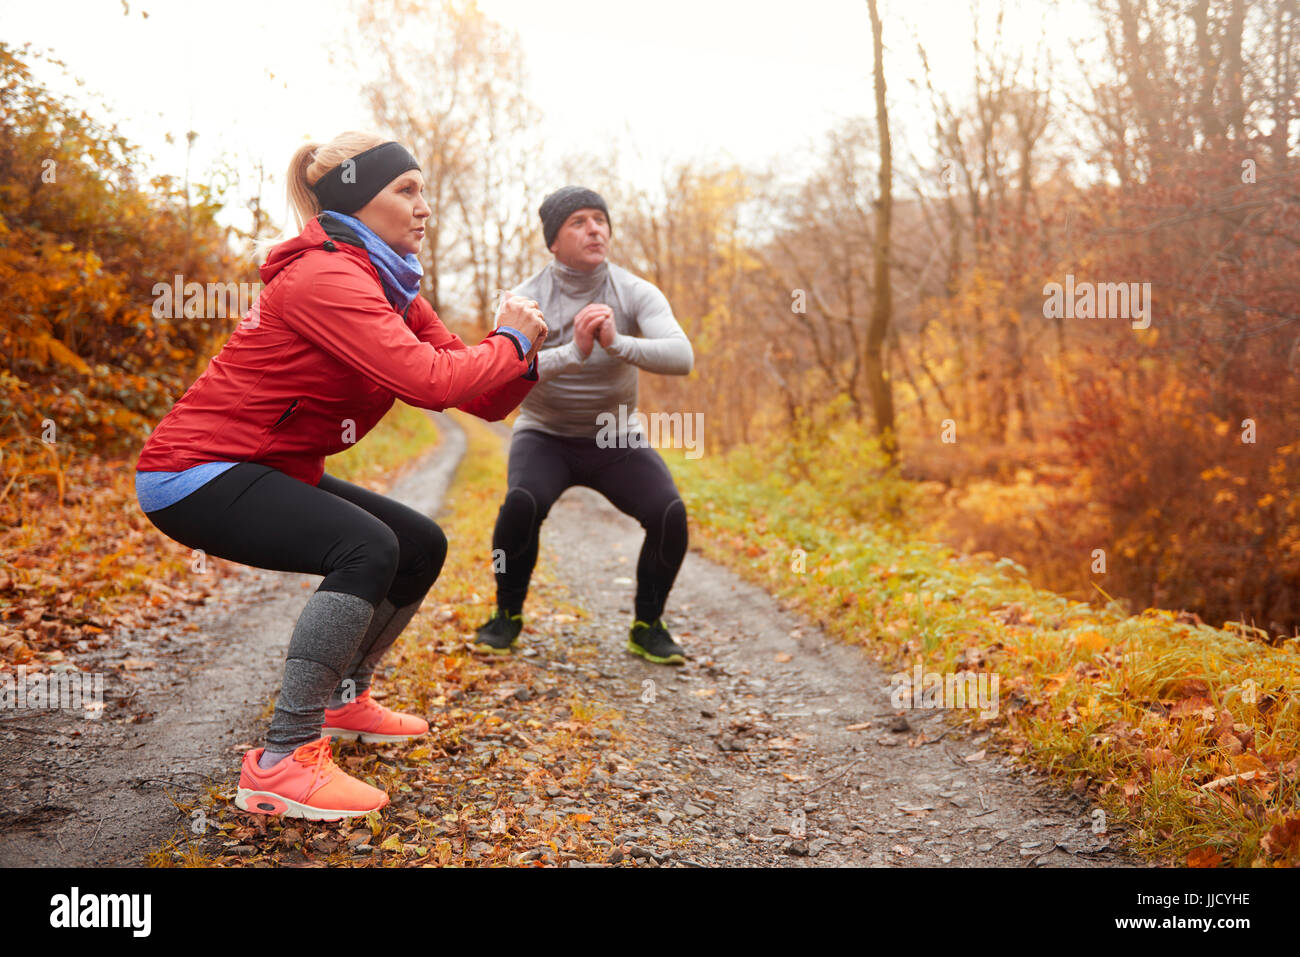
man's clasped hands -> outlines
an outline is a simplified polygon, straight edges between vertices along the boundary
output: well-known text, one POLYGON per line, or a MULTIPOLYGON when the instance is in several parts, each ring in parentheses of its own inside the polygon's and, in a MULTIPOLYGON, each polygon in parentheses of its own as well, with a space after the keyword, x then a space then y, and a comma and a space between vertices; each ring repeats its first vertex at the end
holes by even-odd
MULTIPOLYGON (((505 325, 518 330, 528 337, 532 344, 531 349, 524 359, 531 362, 547 334, 548 329, 537 301, 518 296, 510 296, 503 304, 497 315, 497 326, 505 325)), ((578 312, 574 319, 574 340, 577 348, 584 359, 590 354, 595 341, 605 348, 611 347, 616 332, 613 311, 607 304, 591 303, 578 312)))

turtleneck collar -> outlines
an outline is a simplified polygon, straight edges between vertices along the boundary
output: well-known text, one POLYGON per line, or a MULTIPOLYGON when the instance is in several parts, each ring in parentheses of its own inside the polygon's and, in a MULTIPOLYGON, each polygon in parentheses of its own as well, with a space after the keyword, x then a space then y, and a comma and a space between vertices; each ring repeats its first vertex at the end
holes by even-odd
POLYGON ((605 281, 609 273, 608 261, 604 261, 588 273, 566 266, 556 258, 551 265, 554 277, 563 292, 575 298, 595 292, 605 281))

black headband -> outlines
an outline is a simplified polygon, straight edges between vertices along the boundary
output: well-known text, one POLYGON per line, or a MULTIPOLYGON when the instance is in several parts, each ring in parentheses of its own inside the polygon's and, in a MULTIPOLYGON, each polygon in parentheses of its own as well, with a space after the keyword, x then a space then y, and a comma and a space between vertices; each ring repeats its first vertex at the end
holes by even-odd
POLYGON ((421 169, 414 158, 400 143, 389 141, 366 150, 346 160, 326 173, 310 187, 320 202, 322 209, 351 214, 362 208, 389 183, 406 171, 421 169))

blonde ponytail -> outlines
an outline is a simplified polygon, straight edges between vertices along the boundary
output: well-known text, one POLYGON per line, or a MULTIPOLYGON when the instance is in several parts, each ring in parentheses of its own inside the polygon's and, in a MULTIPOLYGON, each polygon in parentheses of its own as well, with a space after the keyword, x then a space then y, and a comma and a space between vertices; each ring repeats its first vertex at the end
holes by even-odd
MULTIPOLYGON (((297 225, 297 231, 301 232, 307 223, 321 212, 320 203, 310 187, 328 172, 348 159, 389 140, 372 132, 348 131, 339 135, 328 143, 306 142, 295 151, 288 166, 286 189, 286 198, 297 225)), ((257 240, 254 244, 256 257, 261 260, 271 248, 297 234, 285 234, 271 239, 257 240)))
POLYGON ((387 141, 384 137, 369 132, 349 131, 339 135, 326 144, 306 143, 298 149, 291 160, 288 173, 287 197, 300 231, 308 221, 321 212, 320 204, 310 187, 328 172, 348 159, 387 141))

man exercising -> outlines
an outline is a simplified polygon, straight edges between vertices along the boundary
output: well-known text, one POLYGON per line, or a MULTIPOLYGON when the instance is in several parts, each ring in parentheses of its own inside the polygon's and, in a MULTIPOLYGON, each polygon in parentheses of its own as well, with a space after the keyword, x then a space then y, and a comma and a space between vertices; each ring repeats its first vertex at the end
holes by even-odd
POLYGON ((538 302, 549 331, 537 354, 538 383, 521 404, 508 456, 508 489, 494 528, 493 549, 498 608, 477 631, 476 647, 504 654, 515 644, 523 626, 522 609, 538 552, 540 527, 554 502, 571 485, 591 487, 640 523, 647 533, 638 559, 635 615, 626 649, 658 664, 685 664, 685 653, 665 628, 661 615, 688 546, 686 509, 662 457, 646 441, 635 412, 639 371, 685 376, 693 368, 693 350, 663 294, 655 286, 606 260, 612 230, 605 200, 592 190, 569 185, 546 196, 539 209, 545 241, 555 259, 511 293, 538 302), (610 441, 610 421, 619 423, 616 441, 610 441))

